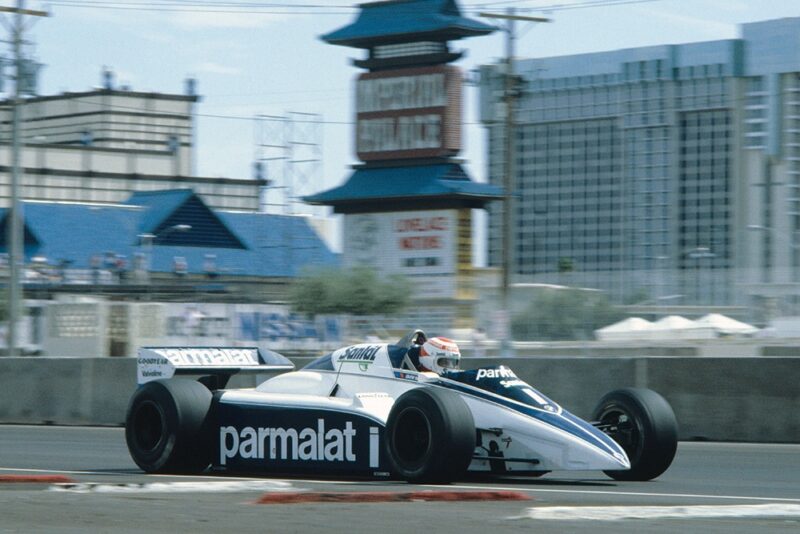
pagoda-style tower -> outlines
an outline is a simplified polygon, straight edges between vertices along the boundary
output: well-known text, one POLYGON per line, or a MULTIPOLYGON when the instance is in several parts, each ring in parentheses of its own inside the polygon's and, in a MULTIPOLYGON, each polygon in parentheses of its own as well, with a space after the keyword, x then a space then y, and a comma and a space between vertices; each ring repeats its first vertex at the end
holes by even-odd
POLYGON ((328 43, 368 50, 368 58, 353 60, 354 65, 367 70, 357 77, 355 94, 356 122, 355 136, 356 154, 361 161, 343 185, 305 198, 308 203, 333 206, 336 213, 344 214, 344 265, 372 265, 384 274, 402 274, 412 279, 415 301, 421 303, 409 311, 408 322, 441 333, 454 328, 470 328, 473 302, 471 209, 485 207, 486 202, 502 199, 502 189, 472 181, 455 158, 461 150, 462 96, 462 73, 450 63, 462 57, 463 52, 450 50, 450 41, 491 33, 494 27, 463 17, 455 0, 395 0, 363 4, 355 22, 321 37, 328 43))

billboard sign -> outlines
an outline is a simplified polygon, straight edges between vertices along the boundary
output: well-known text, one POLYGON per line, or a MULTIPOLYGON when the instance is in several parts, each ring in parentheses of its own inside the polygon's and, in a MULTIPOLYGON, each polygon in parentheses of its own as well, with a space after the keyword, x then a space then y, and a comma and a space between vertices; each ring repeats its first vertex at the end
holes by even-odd
POLYGON ((363 161, 370 161, 449 156, 455 155, 461 150, 461 73, 455 66, 439 66, 401 69, 363 73, 359 76, 356 86, 356 155, 363 161))
POLYGON ((428 297, 453 297, 455 292, 455 282, 457 270, 458 210, 426 210, 419 211, 361 214, 349 214, 345 216, 344 229, 344 257, 347 265, 363 265, 373 267, 383 274, 400 274, 410 277, 416 290, 421 290, 428 297))

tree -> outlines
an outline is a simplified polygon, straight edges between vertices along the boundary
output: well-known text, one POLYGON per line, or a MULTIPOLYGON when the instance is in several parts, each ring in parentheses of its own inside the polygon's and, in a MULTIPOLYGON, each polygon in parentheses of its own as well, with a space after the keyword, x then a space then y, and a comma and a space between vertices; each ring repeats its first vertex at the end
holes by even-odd
POLYGON ((559 258, 557 267, 559 273, 570 273, 574 271, 574 263, 572 258, 567 257, 559 258))
POLYGON ((512 318, 512 336, 518 340, 567 340, 586 339, 592 337, 593 331, 624 318, 624 313, 614 308, 604 293, 572 289, 541 291, 529 304, 522 313, 515 314, 512 318))
POLYGON ((308 271, 292 283, 289 292, 289 296, 293 310, 311 315, 334 314, 367 315, 389 314, 401 311, 409 301, 409 285, 404 277, 397 275, 382 277, 373 269, 364 267, 329 269, 308 271))

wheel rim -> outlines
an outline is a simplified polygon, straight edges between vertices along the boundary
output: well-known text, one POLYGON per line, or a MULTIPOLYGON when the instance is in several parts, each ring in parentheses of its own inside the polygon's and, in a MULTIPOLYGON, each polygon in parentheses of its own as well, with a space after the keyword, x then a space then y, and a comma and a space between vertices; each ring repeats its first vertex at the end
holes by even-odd
POLYGON ((396 459, 404 466, 416 466, 423 463, 430 449, 432 441, 431 436, 431 428, 428 419, 422 411, 416 408, 408 407, 398 414, 392 441, 396 459))
POLYGON ((143 452, 150 453, 156 450, 162 440, 164 432, 164 418, 162 410, 153 401, 145 401, 139 407, 134 415, 133 426, 134 431, 133 435, 136 446, 143 452))
POLYGON ((639 421, 627 411, 617 406, 609 406, 602 411, 598 419, 604 428, 606 433, 623 448, 632 464, 635 464, 642 452, 643 448, 643 438, 644 432, 639 421))

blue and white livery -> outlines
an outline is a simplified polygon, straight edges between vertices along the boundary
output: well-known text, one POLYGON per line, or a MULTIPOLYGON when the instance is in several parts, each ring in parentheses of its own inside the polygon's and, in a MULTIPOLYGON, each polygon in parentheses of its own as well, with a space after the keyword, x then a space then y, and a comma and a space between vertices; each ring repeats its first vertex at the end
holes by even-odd
POLYGON ((241 349, 193 354, 191 348, 140 350, 140 387, 132 397, 126 421, 126 437, 132 457, 147 472, 212 470, 257 473, 308 473, 350 476, 395 476, 417 482, 443 482, 457 479, 469 472, 540 475, 555 470, 603 470, 616 479, 651 479, 665 471, 674 456, 677 432, 673 413, 664 399, 650 390, 620 390, 607 395, 598 407, 594 424, 577 417, 516 376, 505 366, 449 371, 441 375, 416 371, 407 354, 426 337, 417 330, 395 344, 366 343, 346 347, 319 358, 302 369, 272 376, 253 389, 224 389, 229 375, 240 370, 266 372, 286 369, 290 361, 272 352, 267 357, 241 349), (153 362, 170 367, 170 358, 181 365, 160 373, 165 378, 153 379, 153 362), (200 376, 197 380, 175 377, 183 372, 200 376), (243 362, 237 369, 235 357, 243 362))

